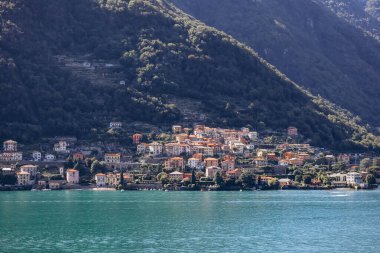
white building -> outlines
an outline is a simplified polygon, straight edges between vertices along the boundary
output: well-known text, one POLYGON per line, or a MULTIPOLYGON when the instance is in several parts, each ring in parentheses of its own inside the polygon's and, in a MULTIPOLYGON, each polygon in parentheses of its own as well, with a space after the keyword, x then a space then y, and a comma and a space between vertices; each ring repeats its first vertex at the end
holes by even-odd
POLYGON ((0 160, 3 161, 22 161, 23 157, 22 152, 4 152, 0 154, 0 160))
POLYGON ((224 171, 231 171, 235 169, 235 159, 227 159, 221 162, 221 169, 224 171))
POLYGON ((42 157, 42 153, 38 151, 33 151, 32 156, 34 161, 41 161, 42 157))
POLYGON ((106 175, 102 173, 99 173, 95 175, 96 185, 98 187, 105 187, 107 184, 107 179, 106 175))
POLYGON ((183 153, 189 154, 191 149, 190 150, 190 146, 186 144, 174 143, 169 143, 165 144, 165 152, 169 155, 174 156, 178 156, 182 154, 183 153))
POLYGON ((254 159, 256 167, 257 166, 263 166, 267 165, 267 160, 262 157, 258 157, 254 159))
POLYGON ((180 125, 173 125, 172 127, 172 131, 174 134, 178 134, 182 132, 182 126, 180 125))
POLYGON ((331 181, 332 186, 339 187, 346 187, 347 185, 347 174, 343 173, 337 173, 329 175, 329 177, 331 181))
POLYGON ((214 156, 214 148, 212 147, 199 147, 198 149, 198 153, 202 153, 205 156, 214 156))
POLYGON ((154 156, 157 156, 162 154, 163 152, 163 145, 159 143, 155 142, 148 144, 149 152, 150 154, 154 156))
POLYGON ((70 151, 68 150, 67 149, 68 145, 66 141, 60 141, 54 145, 54 151, 56 152, 63 153, 67 153, 70 151))
POLYGON ((189 158, 188 161, 188 163, 187 163, 190 168, 195 169, 199 169, 197 168, 201 167, 201 161, 197 158, 189 158))
POLYGON ((347 173, 347 184, 350 185, 358 185, 363 183, 362 175, 360 173, 354 172, 349 172, 351 173, 347 173))
POLYGON ((175 171, 169 174, 169 178, 173 180, 179 181, 183 179, 183 173, 182 173, 178 171, 175 171))
POLYGON ((45 157, 45 161, 54 161, 55 160, 55 156, 52 154, 46 154, 45 157))
POLYGON ((120 163, 121 161, 121 155, 118 153, 109 153, 105 154, 105 162, 108 163, 120 163))
POLYGON ((249 137, 251 141, 257 141, 258 137, 258 133, 256 132, 250 132, 248 133, 248 137, 249 137))
POLYGON ((109 127, 113 129, 120 129, 122 126, 122 122, 110 122, 109 127))
POLYGON ((3 150, 6 152, 17 152, 17 142, 12 140, 8 140, 3 142, 3 150))
POLYGON ((2 175, 13 175, 14 174, 14 170, 11 168, 2 168, 1 172, 2 170, 2 175))
POLYGON ((248 150, 254 150, 255 149, 255 145, 253 144, 249 144, 245 145, 245 148, 248 150))
POLYGON ((149 148, 149 146, 145 143, 139 143, 136 148, 137 148, 137 154, 144 154, 148 152, 149 148))
POLYGON ((206 177, 208 177, 212 179, 213 178, 214 178, 217 172, 221 173, 221 168, 219 167, 207 167, 206 170, 206 177))
POLYGON ((34 178, 37 174, 37 166, 33 165, 24 165, 20 167, 21 172, 25 172, 29 173, 31 178, 34 178))
POLYGON ((242 143, 234 143, 232 147, 233 152, 236 154, 243 154, 244 152, 245 145, 242 143))
POLYGON ((289 165, 289 161, 284 159, 280 160, 278 163, 278 165, 283 166, 288 166, 289 165))

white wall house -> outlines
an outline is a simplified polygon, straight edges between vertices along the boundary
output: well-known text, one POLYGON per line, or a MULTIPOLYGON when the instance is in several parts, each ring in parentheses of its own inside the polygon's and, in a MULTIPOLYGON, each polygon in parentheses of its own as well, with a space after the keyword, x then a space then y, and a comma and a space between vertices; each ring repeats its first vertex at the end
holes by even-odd
POLYGON ((55 160, 55 156, 52 154, 46 154, 45 157, 45 161, 54 161, 55 160))
POLYGON ((33 160, 36 161, 41 161, 42 157, 42 153, 38 151, 33 151, 32 156, 33 160))
POLYGON ((68 145, 66 141, 59 141, 58 143, 54 144, 54 151, 60 153, 67 153, 70 151, 68 150, 67 149, 68 145))
POLYGON ((107 179, 106 175, 102 173, 99 173, 95 175, 96 186, 99 187, 105 187, 107 184, 107 179))
POLYGON ((17 150, 17 142, 12 140, 8 140, 3 142, 3 150, 6 152, 16 152, 17 150))
POLYGON ((350 185, 358 185, 363 183, 362 175, 360 173, 354 172, 349 172, 351 173, 347 173, 347 184, 350 185))
POLYGON ((110 122, 109 127, 115 129, 120 129, 122 126, 122 122, 110 122))
POLYGON ((37 166, 33 165, 24 165, 20 167, 20 169, 22 172, 26 172, 30 174, 30 177, 33 178, 37 175, 37 166))
POLYGON ((155 142, 154 142, 148 145, 149 151, 149 153, 154 156, 157 156, 162 154, 163 152, 163 145, 159 143, 155 142))

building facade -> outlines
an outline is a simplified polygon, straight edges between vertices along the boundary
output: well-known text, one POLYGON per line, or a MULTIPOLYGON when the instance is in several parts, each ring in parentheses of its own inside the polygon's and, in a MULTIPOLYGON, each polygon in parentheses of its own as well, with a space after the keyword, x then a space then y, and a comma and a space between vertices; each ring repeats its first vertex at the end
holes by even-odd
POLYGON ((67 169, 66 172, 66 179, 67 183, 72 184, 78 184, 79 182, 79 171, 74 169, 67 169))

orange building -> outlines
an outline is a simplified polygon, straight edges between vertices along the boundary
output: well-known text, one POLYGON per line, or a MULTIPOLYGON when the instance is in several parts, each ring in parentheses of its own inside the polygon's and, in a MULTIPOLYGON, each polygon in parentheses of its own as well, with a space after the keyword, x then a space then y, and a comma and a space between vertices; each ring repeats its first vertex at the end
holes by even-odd
POLYGON ((174 158, 169 158, 169 159, 165 161, 164 165, 165 169, 179 169, 183 170, 184 168, 184 159, 181 157, 172 157, 174 158))
POLYGON ((210 158, 205 158, 204 160, 204 164, 206 168, 209 167, 218 167, 219 162, 218 159, 209 157, 210 158))

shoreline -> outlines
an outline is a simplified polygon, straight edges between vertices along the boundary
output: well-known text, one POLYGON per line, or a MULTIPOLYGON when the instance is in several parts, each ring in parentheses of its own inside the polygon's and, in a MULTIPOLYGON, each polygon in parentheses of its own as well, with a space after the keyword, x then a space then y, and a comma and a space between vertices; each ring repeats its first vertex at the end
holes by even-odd
POLYGON ((379 188, 358 189, 352 188, 346 187, 348 188, 297 188, 275 189, 221 189, 223 190, 217 189, 199 189, 195 190, 189 189, 168 189, 160 188, 156 189, 152 188, 139 188, 118 190, 114 188, 98 187, 91 188, 87 187, 85 188, 75 188, 53 189, 22 189, 18 188, 14 189, 9 188, 5 189, 0 188, 0 192, 12 192, 29 191, 33 192, 68 191, 99 191, 110 192, 139 191, 149 191, 182 192, 249 192, 272 191, 335 191, 366 191, 379 190, 379 188))

